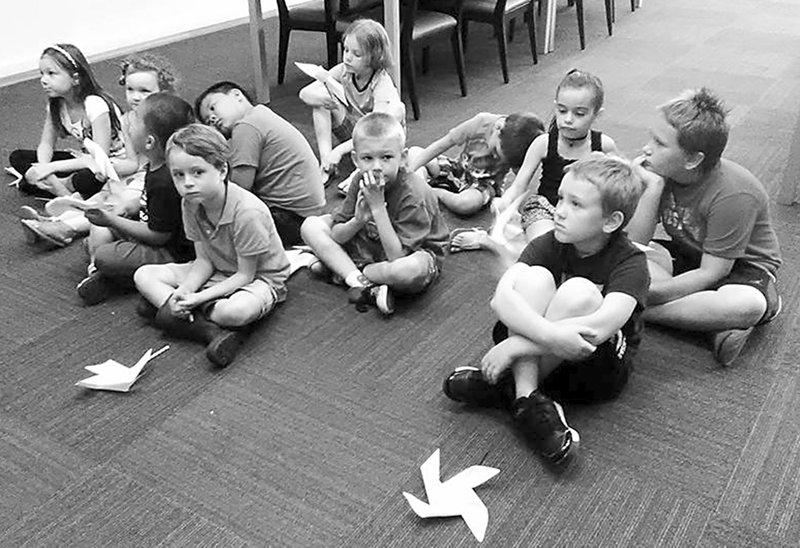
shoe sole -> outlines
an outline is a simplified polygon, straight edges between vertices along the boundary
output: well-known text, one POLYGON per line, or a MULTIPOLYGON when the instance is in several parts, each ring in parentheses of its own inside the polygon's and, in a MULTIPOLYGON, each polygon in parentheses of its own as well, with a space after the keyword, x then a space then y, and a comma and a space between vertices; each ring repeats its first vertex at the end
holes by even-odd
POLYGON ((38 233, 31 228, 27 223, 21 221, 21 225, 26 243, 30 245, 34 245, 38 243, 40 239, 38 233))
POLYGON ((206 356, 216 367, 224 368, 231 364, 234 360, 244 342, 239 333, 231 332, 211 342, 206 349, 206 356))
POLYGON ((388 286, 383 285, 379 287, 376 297, 376 305, 381 313, 388 316, 394 313, 394 298, 388 286))
POLYGON ((87 306, 92 306, 98 304, 107 300, 111 293, 106 281, 98 277, 89 276, 81 281, 76 287, 77 292, 80 297, 87 306))
POLYGON ((20 219, 23 219, 39 221, 41 222, 50 220, 50 218, 42 215, 37 212, 33 207, 29 206, 22 206, 20 209, 20 219))
POLYGON ((718 342, 715 341, 714 350, 714 357, 721 366, 726 368, 731 366, 741 354, 753 330, 753 327, 742 330, 731 330, 718 342), (740 339, 735 341, 732 347, 733 350, 729 350, 725 351, 726 342, 730 340, 732 336, 740 339))
POLYGON ((58 247, 65 248, 72 242, 72 238, 64 241, 54 238, 45 232, 39 229, 37 225, 36 225, 31 222, 25 222, 25 220, 21 220, 23 226, 34 233, 39 239, 52 245, 58 247))
POLYGON ((560 420, 566 427, 567 431, 570 435, 570 441, 566 449, 559 455, 555 457, 549 456, 545 456, 552 464, 557 465, 564 464, 569 459, 577 453, 580 446, 580 435, 576 430, 569 426, 566 420, 563 408, 559 403, 554 401, 553 403, 557 410, 560 420))

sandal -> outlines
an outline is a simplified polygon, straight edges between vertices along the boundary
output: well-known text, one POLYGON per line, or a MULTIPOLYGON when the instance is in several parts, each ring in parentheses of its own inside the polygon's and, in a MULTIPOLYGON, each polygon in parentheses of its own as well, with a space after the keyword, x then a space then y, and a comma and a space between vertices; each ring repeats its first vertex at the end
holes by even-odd
POLYGON ((462 251, 477 250, 482 248, 481 244, 489 235, 485 229, 478 227, 470 227, 466 228, 457 228, 450 232, 450 252, 453 253, 462 251))

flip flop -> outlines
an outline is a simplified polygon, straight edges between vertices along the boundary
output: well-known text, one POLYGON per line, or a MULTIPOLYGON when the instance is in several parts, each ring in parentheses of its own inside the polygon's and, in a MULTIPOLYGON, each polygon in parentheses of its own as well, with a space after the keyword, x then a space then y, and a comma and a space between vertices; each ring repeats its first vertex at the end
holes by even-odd
POLYGON ((479 240, 488 236, 488 232, 484 229, 479 227, 455 228, 450 234, 450 251, 453 253, 463 251, 476 250, 481 249, 479 240))

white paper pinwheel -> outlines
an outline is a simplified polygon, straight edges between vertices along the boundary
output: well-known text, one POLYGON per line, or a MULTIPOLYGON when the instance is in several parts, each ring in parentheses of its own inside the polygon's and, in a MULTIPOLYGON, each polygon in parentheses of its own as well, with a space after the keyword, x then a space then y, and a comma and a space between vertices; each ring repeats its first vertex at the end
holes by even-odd
POLYGON ((488 510, 473 489, 490 479, 499 473, 499 469, 479 465, 471 466, 444 482, 440 481, 440 452, 438 448, 420 467, 428 500, 427 504, 406 492, 402 493, 416 514, 423 518, 461 516, 479 542, 483 540, 488 524, 488 510))
POLYGON ((105 390, 121 392, 128 392, 130 388, 141 375, 148 362, 167 350, 170 346, 166 346, 155 352, 149 348, 133 367, 127 367, 115 361, 110 359, 103 363, 84 367, 95 375, 77 382, 76 386, 99 390, 105 390))

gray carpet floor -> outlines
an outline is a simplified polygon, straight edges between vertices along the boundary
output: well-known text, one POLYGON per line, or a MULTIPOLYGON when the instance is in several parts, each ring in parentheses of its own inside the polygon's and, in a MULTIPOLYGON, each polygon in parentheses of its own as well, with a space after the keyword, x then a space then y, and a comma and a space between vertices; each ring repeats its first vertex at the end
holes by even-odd
MULTIPOLYGON (((441 448, 443 478, 481 461, 502 471, 477 491, 490 512, 486 546, 797 546, 800 535, 800 377, 797 366, 798 208, 772 204, 785 261, 780 280, 785 312, 773 323, 755 332, 736 369, 716 367, 704 338, 657 329, 647 331, 629 387, 616 402, 566 409, 570 421, 583 437, 580 458, 562 475, 545 468, 511 429, 506 415, 465 410, 441 395, 441 379, 456 366, 475 363, 489 347, 492 315, 487 305, 501 269, 482 251, 449 256, 441 280, 421 298, 402 303, 392 319, 355 312, 341 290, 298 273, 289 281, 289 299, 257 331, 233 366, 221 372, 210 368, 199 345, 164 339, 134 314, 135 296, 124 295, 92 308, 81 307, 74 288, 86 269, 81 245, 46 252, 24 244, 17 209, 35 201, 2 184, 0 210, 2 271, 0 421, 0 546, 475 546, 475 539, 459 519, 420 520, 412 513, 400 492, 425 496, 418 466, 437 448, 441 448), (86 374, 82 366, 112 358, 131 365, 146 349, 172 345, 128 395, 85 391, 73 385, 86 374)), ((467 54, 468 97, 461 98, 448 44, 432 49, 432 73, 418 76, 423 119, 409 122, 409 144, 425 145, 476 112, 532 111, 549 119, 555 86, 567 69, 578 67, 599 74, 606 86, 606 110, 598 125, 631 157, 643 145, 657 105, 689 86, 709 85, 728 101, 732 130, 727 155, 752 170, 775 197, 782 182, 798 176, 787 171, 793 145, 797 151, 800 81, 800 2, 796 1, 650 0, 632 14, 628 2, 618 1, 613 38, 606 35, 601 1, 586 2, 587 49, 579 50, 574 9, 560 2, 555 51, 533 66, 521 24, 509 50, 511 83, 503 85, 491 31, 473 24, 467 54)), ((243 26, 159 48, 183 73, 182 94, 191 100, 207 85, 222 78, 251 83, 247 26, 243 26)), ((36 80, 0 89, 0 162, 15 148, 36 148, 45 100, 36 80)), ((305 78, 290 66, 286 85, 273 87, 272 107, 312 137, 310 113, 295 97, 305 78)), ((323 62, 324 46, 318 34, 293 34, 289 60, 323 62)), ((122 100, 114 61, 96 64, 97 77, 122 100)), ((452 227, 486 223, 488 218, 464 219, 449 217, 452 227)), ((271 66, 278 50, 272 21, 271 66)), ((331 192, 329 207, 340 203, 331 192)))

